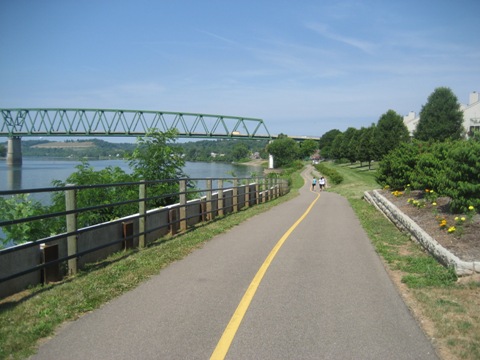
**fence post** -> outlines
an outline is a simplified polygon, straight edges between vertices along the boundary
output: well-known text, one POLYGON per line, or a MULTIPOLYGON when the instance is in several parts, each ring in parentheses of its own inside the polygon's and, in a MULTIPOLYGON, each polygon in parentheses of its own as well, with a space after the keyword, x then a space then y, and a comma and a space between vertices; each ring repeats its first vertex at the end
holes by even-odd
POLYGON ((255 190, 256 202, 257 206, 260 202, 260 183, 259 185, 260 180, 261 179, 257 178, 255 180, 255 190))
POLYGON ((218 189, 219 187, 218 194, 218 214, 219 216, 223 216, 224 214, 224 208, 223 189, 223 179, 219 179, 218 182, 218 189))
MULTIPOLYGON (((67 256, 77 255, 77 213, 66 214, 66 229, 67 233, 74 233, 67 236, 67 256)), ((66 190, 65 197, 66 211, 75 211, 77 207, 76 200, 76 189, 66 190)), ((68 259, 68 275, 75 275, 77 272, 77 257, 73 257, 75 258, 68 259)), ((75 186, 72 184, 67 184, 67 186, 75 186)))
POLYGON ((261 187, 263 194, 262 199, 262 203, 265 203, 267 200, 268 193, 267 188, 267 179, 265 178, 263 178, 261 187))
POLYGON ((187 224, 186 213, 187 215, 186 206, 187 201, 186 198, 186 180, 181 179, 179 183, 180 187, 179 189, 180 193, 179 195, 180 207, 179 212, 180 210, 180 231, 182 231, 183 232, 187 230, 187 224))
POLYGON ((247 183, 245 189, 245 196, 244 201, 245 199, 245 207, 247 208, 251 205, 249 204, 250 200, 250 180, 252 179, 247 179, 247 183))
POLYGON ((277 198, 279 197, 278 179, 278 176, 275 176, 274 181, 274 186, 275 192, 274 197, 277 198))
POLYGON ((233 192, 232 196, 233 196, 232 202, 233 208, 233 213, 238 212, 238 180, 236 177, 233 181, 233 192))
POLYGON ((146 184, 144 180, 142 180, 142 182, 139 186, 139 235, 139 248, 144 248, 146 244, 145 239, 145 234, 146 212, 146 184))
POLYGON ((206 182, 207 187, 206 196, 206 203, 207 221, 212 220, 214 216, 213 217, 212 206, 212 179, 207 179, 206 182))

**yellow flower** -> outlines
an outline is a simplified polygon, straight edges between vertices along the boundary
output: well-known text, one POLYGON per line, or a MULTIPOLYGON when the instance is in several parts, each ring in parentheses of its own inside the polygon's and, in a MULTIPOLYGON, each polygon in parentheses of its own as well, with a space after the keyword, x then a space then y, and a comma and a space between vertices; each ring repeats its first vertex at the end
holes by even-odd
POLYGON ((439 225, 441 226, 439 227, 444 227, 448 224, 447 223, 446 219, 443 219, 441 220, 439 225))
POLYGON ((464 217, 461 218, 462 221, 466 221, 466 218, 464 217))
POLYGON ((454 226, 450 226, 452 227, 449 227, 448 232, 450 233, 455 232, 456 228, 454 226))
POLYGON ((435 202, 433 202, 432 205, 435 206, 438 204, 435 202))
POLYGON ((459 219, 458 215, 457 217, 454 218, 455 221, 458 221, 459 219))
POLYGON ((431 191, 429 189, 425 189, 425 193, 426 191, 427 193, 431 191))
POLYGON ((473 211, 474 209, 474 208, 471 204, 468 208, 468 210, 473 211))

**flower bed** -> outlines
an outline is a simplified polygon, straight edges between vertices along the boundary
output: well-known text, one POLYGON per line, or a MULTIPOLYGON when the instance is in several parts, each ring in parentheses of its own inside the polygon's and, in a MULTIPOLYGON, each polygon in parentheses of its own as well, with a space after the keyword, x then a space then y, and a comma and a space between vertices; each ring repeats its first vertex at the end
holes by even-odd
POLYGON ((427 199, 425 193, 418 191, 412 191, 405 194, 395 194, 387 190, 375 190, 365 194, 366 199, 374 204, 383 212, 399 227, 407 231, 443 264, 447 266, 453 266, 456 270, 458 275, 466 275, 475 272, 480 273, 480 223, 478 215, 468 217, 464 214, 448 214, 449 198, 443 198, 427 199), (448 231, 453 225, 454 231, 448 231), (461 217, 467 218, 463 223, 461 217))

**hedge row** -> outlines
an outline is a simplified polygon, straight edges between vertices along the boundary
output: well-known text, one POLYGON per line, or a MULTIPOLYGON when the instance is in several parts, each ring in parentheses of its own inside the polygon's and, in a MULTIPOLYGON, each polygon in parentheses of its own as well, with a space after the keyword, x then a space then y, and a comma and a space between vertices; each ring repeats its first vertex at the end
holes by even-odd
POLYGON ((409 183, 412 189, 423 190, 427 189, 433 190, 440 196, 447 196, 451 198, 450 208, 451 212, 466 212, 469 206, 480 207, 480 142, 475 140, 463 140, 438 143, 430 143, 415 141, 408 143, 404 143, 387 155, 380 164, 377 175, 377 181, 382 185, 387 185, 394 189, 404 189, 409 183))
POLYGON ((315 166, 316 170, 324 176, 328 178, 330 183, 336 184, 340 184, 344 180, 343 176, 334 169, 328 167, 321 163, 320 163, 316 165, 315 166))

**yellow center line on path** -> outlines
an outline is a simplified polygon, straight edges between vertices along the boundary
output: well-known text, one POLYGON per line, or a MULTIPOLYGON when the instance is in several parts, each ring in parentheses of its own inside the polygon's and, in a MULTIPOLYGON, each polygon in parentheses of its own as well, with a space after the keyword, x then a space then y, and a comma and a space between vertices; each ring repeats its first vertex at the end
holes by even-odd
POLYGON ((253 298, 266 272, 277 253, 286 240, 297 226, 301 223, 311 210, 316 202, 320 198, 320 194, 316 194, 317 196, 304 213, 285 233, 273 248, 256 274, 241 300, 237 308, 224 331, 215 349, 210 358, 212 360, 217 360, 224 359, 230 347, 234 337, 253 298))

